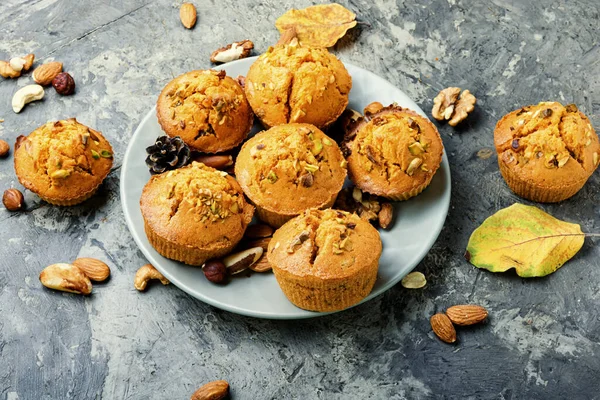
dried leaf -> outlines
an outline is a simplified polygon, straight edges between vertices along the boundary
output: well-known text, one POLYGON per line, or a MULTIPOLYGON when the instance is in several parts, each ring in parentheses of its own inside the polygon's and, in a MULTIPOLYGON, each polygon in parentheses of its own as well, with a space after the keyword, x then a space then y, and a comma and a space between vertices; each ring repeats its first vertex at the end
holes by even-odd
POLYGON ((411 272, 402 279, 401 282, 402 286, 409 289, 416 289, 423 288, 427 282, 425 276, 420 272, 411 272))
POLYGON ((565 222, 557 219, 537 208, 517 203, 507 208, 501 210, 485 220, 481 226, 474 231, 470 238, 465 256, 472 264, 479 268, 483 268, 493 272, 503 272, 514 267, 520 277, 539 277, 547 275, 555 271, 578 252, 583 245, 585 235, 581 230, 579 225, 565 222))
POLYGON ((291 9, 276 20, 276 26, 280 33, 284 34, 287 30, 294 29, 299 42, 305 45, 317 47, 331 47, 353 27, 357 24, 354 13, 340 5, 335 3, 331 4, 311 6, 301 10, 291 9))

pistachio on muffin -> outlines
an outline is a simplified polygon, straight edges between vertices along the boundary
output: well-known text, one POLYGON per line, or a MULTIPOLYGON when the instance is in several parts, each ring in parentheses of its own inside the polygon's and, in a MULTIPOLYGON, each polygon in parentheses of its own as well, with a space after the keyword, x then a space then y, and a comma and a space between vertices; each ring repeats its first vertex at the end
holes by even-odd
POLYGON ((316 127, 309 124, 287 124, 274 127, 264 132, 259 133, 244 143, 235 163, 235 175, 248 198, 256 206, 259 218, 276 228, 308 208, 325 208, 331 206, 342 187, 346 176, 346 162, 337 144, 316 127))
POLYGON ((215 153, 229 150, 240 144, 247 136, 253 126, 253 114, 243 90, 235 80, 227 76, 225 71, 205 70, 195 70, 178 76, 167 84, 159 96, 157 104, 157 114, 159 123, 166 134, 172 137, 180 136, 191 149, 207 153, 215 153))
POLYGON ((527 106, 506 115, 497 123, 494 133, 495 146, 498 153, 498 161, 501 173, 508 185, 517 195, 533 201, 542 202, 558 202, 573 196, 581 189, 600 163, 600 142, 588 118, 573 104, 563 106, 557 102, 543 102, 536 105, 527 106))
POLYGON ((79 204, 92 196, 109 173, 113 163, 113 151, 110 144, 101 133, 78 122, 73 117, 72 119, 49 122, 36 129, 25 138, 18 141, 16 145, 14 164, 17 176, 22 185, 36 194, 45 201, 54 205, 67 206, 79 204))
POLYGON ((287 123, 310 123, 322 129, 330 125, 342 114, 348 103, 348 96, 352 86, 351 77, 342 63, 325 48, 316 48, 301 46, 295 40, 291 43, 272 47, 255 61, 249 69, 245 82, 245 90, 252 109, 264 126, 269 127, 287 123))
POLYGON ((311 209, 291 220, 277 230, 269 244, 267 255, 276 278, 283 292, 292 303, 301 308, 314 311, 333 311, 345 309, 359 302, 370 293, 376 280, 382 245, 379 233, 371 224, 354 214, 332 209, 322 210, 311 209))
POLYGON ((404 109, 396 105, 384 107, 379 103, 373 103, 365 108, 365 117, 356 121, 351 129, 347 132, 342 148, 347 157, 350 178, 358 188, 365 192, 395 200, 405 200, 417 195, 428 186, 441 163, 443 152, 443 143, 435 126, 426 118, 409 109, 404 109))
POLYGON ((234 179, 226 173, 206 166, 201 163, 194 162, 186 167, 153 176, 143 189, 140 205, 147 236, 152 246, 163 256, 192 265, 200 266, 208 259, 222 256, 229 253, 242 238, 246 228, 252 219, 254 208, 246 202, 242 190, 234 179))

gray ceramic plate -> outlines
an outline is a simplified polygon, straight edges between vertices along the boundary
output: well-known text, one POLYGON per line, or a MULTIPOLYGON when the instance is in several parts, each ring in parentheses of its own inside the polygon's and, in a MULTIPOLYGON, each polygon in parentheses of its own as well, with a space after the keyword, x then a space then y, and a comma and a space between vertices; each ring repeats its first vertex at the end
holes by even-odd
MULTIPOLYGON (((206 280, 200 268, 192 267, 164 258, 153 249, 146 238, 139 203, 142 190, 150 176, 144 161, 146 157, 145 148, 154 143, 155 139, 163 133, 157 121, 155 110, 151 109, 144 118, 133 135, 123 160, 120 191, 123 209, 127 224, 137 244, 147 259, 175 285, 189 294, 211 305, 232 312, 255 317, 279 319, 294 319, 315 317, 325 314, 302 310, 290 303, 281 291, 272 273, 235 277, 225 286, 214 285, 206 280)), ((383 251, 380 261, 379 274, 372 293, 362 301, 367 301, 381 294, 399 281, 421 261, 433 245, 443 226, 450 202, 450 171, 447 158, 444 153, 443 161, 432 182, 424 192, 411 200, 395 204, 395 223, 391 231, 381 231, 383 251)), ((395 102, 402 106, 426 115, 406 94, 383 79, 365 70, 350 64, 345 64, 353 80, 349 107, 361 111, 369 102, 378 101, 385 105, 395 102)), ((221 67, 231 76, 245 75, 255 57, 229 63, 221 67)))

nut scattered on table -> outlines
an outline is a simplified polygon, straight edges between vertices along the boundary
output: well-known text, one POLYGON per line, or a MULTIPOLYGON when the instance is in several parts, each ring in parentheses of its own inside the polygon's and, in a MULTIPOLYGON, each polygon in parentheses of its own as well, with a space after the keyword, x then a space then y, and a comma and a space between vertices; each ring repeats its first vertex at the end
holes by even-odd
POLYGON ((24 72, 28 71, 32 67, 35 57, 33 54, 29 54, 23 57, 14 57, 7 61, 0 61, 0 76, 7 78, 16 78, 20 76, 24 72))
POLYGON ((51 84, 53 80, 58 74, 62 72, 63 64, 55 61, 43 64, 37 67, 33 72, 32 76, 35 82, 43 86, 47 86, 51 84))
POLYGON ((193 393, 190 400, 221 400, 228 396, 229 392, 229 386, 228 381, 220 380, 207 383, 201 387, 193 393))
POLYGON ((452 343, 456 342, 456 331, 450 319, 446 314, 439 313, 434 315, 430 318, 430 322, 433 332, 443 341, 447 343, 452 343))
POLYGON ((405 288, 410 289, 419 289, 425 287, 427 283, 425 276, 420 272, 411 272, 404 277, 401 281, 401 285, 405 288))
POLYGON ((476 100, 475 96, 471 94, 469 90, 464 90, 461 94, 461 89, 457 87, 450 87, 442 90, 434 99, 434 105, 432 109, 432 116, 439 121, 449 120, 448 125, 455 126, 466 118, 469 113, 473 111, 476 100))
POLYGON ((23 206, 24 200, 23 194, 17 189, 12 188, 5 191, 3 195, 2 201, 6 209, 10 211, 17 211, 21 210, 23 206))
POLYGON ((446 314, 454 325, 465 326, 471 325, 482 322, 487 318, 488 314, 487 310, 483 306, 468 304, 470 305, 457 305, 450 307, 446 310, 446 314))
POLYGON ((17 91, 14 95, 12 99, 12 107, 14 112, 18 113, 22 110, 25 105, 29 103, 37 100, 41 100, 44 96, 44 90, 42 86, 35 84, 25 86, 17 91))
POLYGON ((65 72, 60 72, 62 73, 57 74, 52 81, 52 85, 58 94, 63 95, 70 95, 74 93, 75 89, 75 83, 73 77, 69 73, 65 72))
POLYGON ((5 141, 4 140, 0 140, 0 158, 5 157, 8 155, 10 149, 10 145, 5 141))
POLYGON ((134 287, 139 291, 143 291, 146 289, 147 285, 150 280, 159 280, 163 285, 167 285, 170 283, 155 267, 150 264, 145 264, 144 266, 140 267, 136 273, 134 280, 134 287))
POLYGON ((188 29, 192 29, 195 26, 197 18, 197 13, 196 9, 194 5, 190 3, 183 3, 180 8, 180 19, 184 27, 188 29))
POLYGON ((222 283, 227 279, 228 272, 227 268, 223 262, 219 260, 208 260, 202 267, 205 276, 210 282, 217 283, 222 283))
POLYGON ((245 270, 258 261, 262 255, 264 251, 262 247, 254 247, 235 253, 231 254, 224 258, 223 262, 228 269, 230 275, 234 275, 241 272, 245 270))
POLYGON ((92 290, 92 285, 89 279, 79 268, 74 265, 65 263, 56 263, 48 266, 41 272, 39 278, 41 283, 45 286, 51 289, 79 294, 90 294, 92 290))
POLYGON ((253 41, 248 40, 244 40, 239 42, 234 42, 213 52, 210 57, 211 62, 216 63, 225 63, 244 58, 249 57, 254 47, 253 41))
POLYGON ((89 279, 97 282, 101 282, 107 279, 110 275, 110 269, 108 265, 102 261, 94 258, 81 257, 74 260, 72 264, 78 267, 89 279))
POLYGON ((8 61, 0 61, 0 75, 4 78, 16 78, 20 76, 22 72, 18 71, 15 71, 10 65, 8 61))

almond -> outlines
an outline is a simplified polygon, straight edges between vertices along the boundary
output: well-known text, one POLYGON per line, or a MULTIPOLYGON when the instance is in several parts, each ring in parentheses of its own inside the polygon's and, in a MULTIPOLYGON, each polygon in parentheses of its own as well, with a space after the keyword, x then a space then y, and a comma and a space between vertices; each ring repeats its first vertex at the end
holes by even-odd
POLYGON ((388 228, 392 222, 393 218, 393 207, 391 203, 382 203, 381 208, 378 214, 378 221, 380 226, 384 229, 388 229, 388 228))
POLYGON ((77 266, 89 279, 97 282, 101 282, 107 279, 110 275, 110 270, 109 266, 105 263, 97 259, 93 258, 79 258, 73 261, 73 265, 77 266))
POLYGON ((223 380, 220 380, 207 383, 194 392, 190 400, 220 400, 225 398, 229 393, 229 383, 223 380))
POLYGON ((261 273, 271 271, 272 267, 268 261, 266 256, 263 255, 259 260, 259 261, 249 267, 252 271, 261 273))
POLYGON ((242 249, 246 249, 256 247, 261 247, 266 252, 268 248, 269 243, 271 240, 270 236, 269 238, 262 238, 254 240, 247 241, 243 241, 239 244, 238 248, 242 249))
POLYGON ((193 28, 196 22, 197 16, 196 8, 193 4, 189 3, 183 3, 180 9, 180 17, 181 21, 185 28, 189 29, 193 28))
POLYGON ((41 272, 39 278, 41 283, 48 288, 68 292, 79 294, 90 294, 92 290, 92 284, 86 275, 77 267, 75 265, 63 263, 56 263, 48 266, 41 272))
POLYGON ((268 225, 264 224, 253 224, 248 227, 244 235, 246 238, 253 239, 267 238, 273 235, 273 228, 268 225))
POLYGON ((220 170, 224 170, 225 168, 233 165, 233 160, 231 155, 202 155, 194 158, 194 161, 200 162, 210 167, 220 170))
POLYGON ((446 310, 446 314, 451 321, 453 323, 459 326, 466 326, 482 322, 487 318, 488 314, 487 310, 483 307, 478 305, 457 305, 450 307, 446 310))
POLYGON ((35 69, 32 76, 35 82, 43 86, 51 85, 53 79, 60 73, 61 73, 64 65, 60 62, 49 62, 41 65, 35 69))
POLYGON ((433 332, 443 341, 447 343, 454 343, 456 340, 456 331, 450 320, 446 314, 439 313, 434 315, 430 318, 430 322, 433 332))

